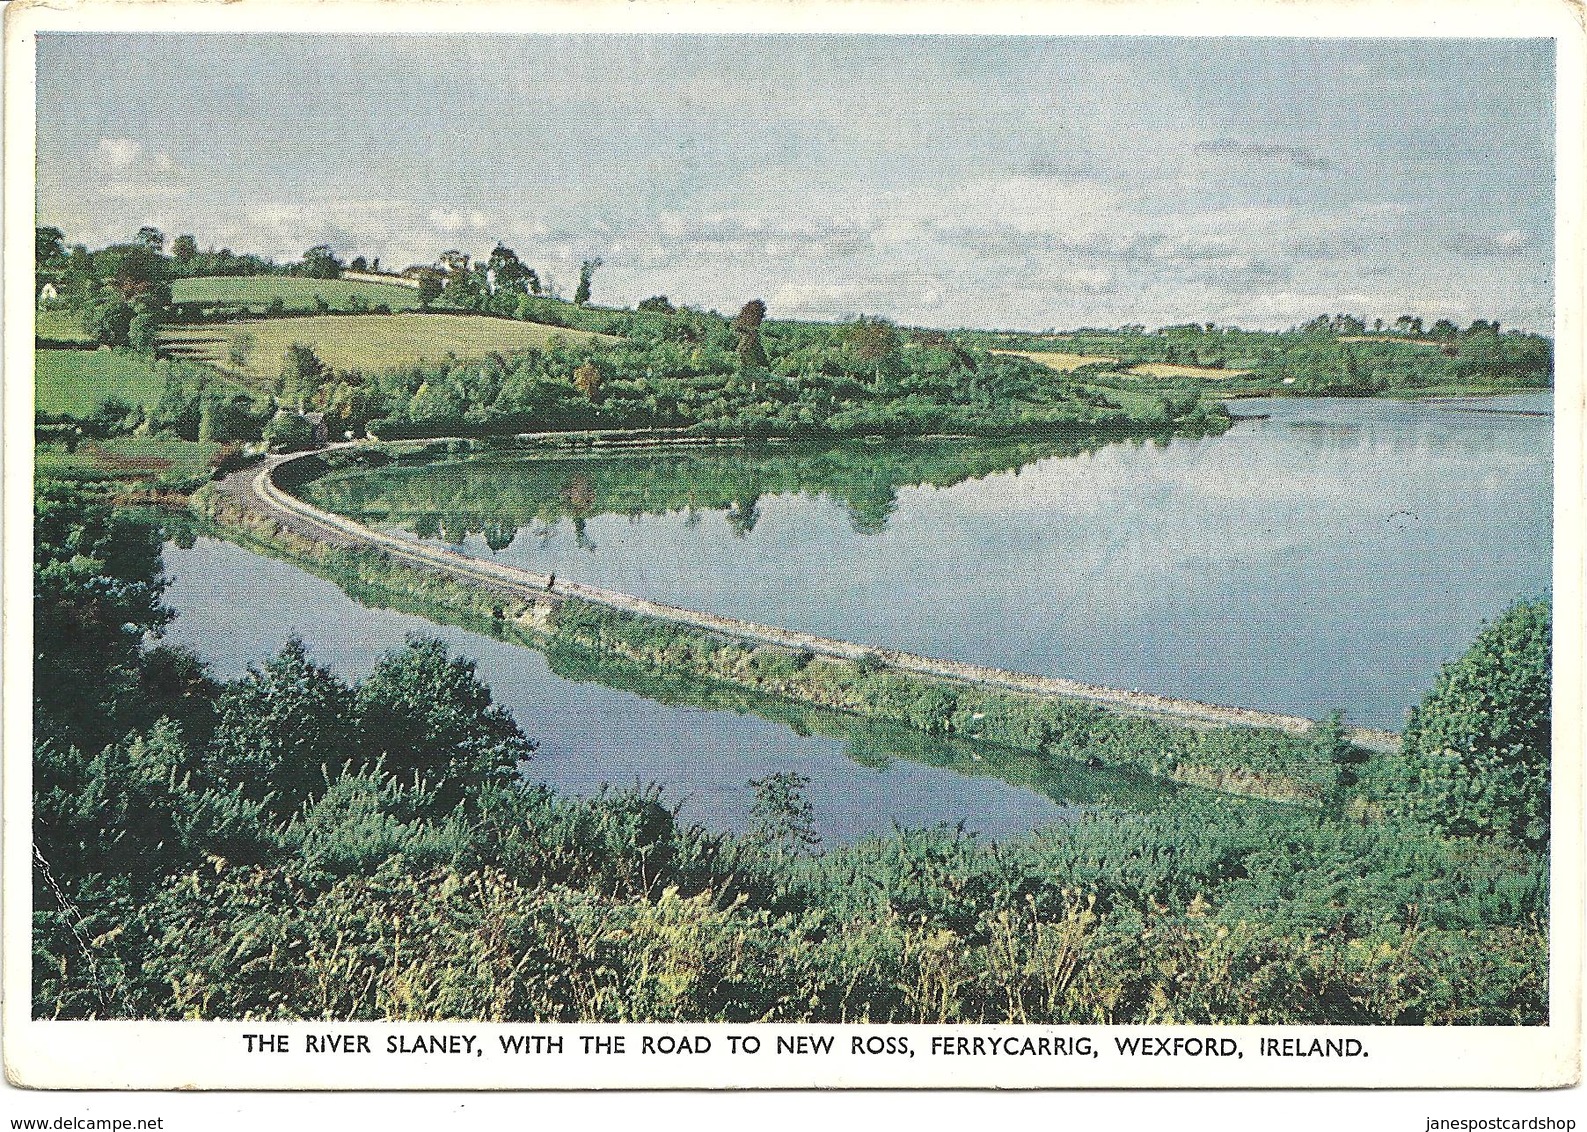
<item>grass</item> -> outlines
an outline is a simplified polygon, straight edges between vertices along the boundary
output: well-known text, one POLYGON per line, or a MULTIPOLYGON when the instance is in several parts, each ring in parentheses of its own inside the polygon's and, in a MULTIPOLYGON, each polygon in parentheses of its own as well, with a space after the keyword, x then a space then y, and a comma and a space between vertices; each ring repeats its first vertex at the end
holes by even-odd
POLYGON ((35 351, 35 404, 37 412, 87 417, 107 398, 114 396, 131 405, 150 408, 160 400, 166 379, 153 368, 147 358, 126 350, 43 349, 35 351))
POLYGON ((35 450, 35 475, 41 478, 102 480, 180 490, 189 490, 210 476, 212 460, 222 446, 213 442, 191 442, 172 437, 123 436, 92 443, 81 443, 73 451, 59 444, 40 444, 35 450))
POLYGON ((428 361, 479 358, 494 352, 507 353, 545 347, 554 337, 570 343, 617 340, 592 333, 474 315, 413 313, 398 315, 354 315, 287 318, 209 326, 170 328, 162 337, 162 345, 172 354, 207 363, 255 384, 273 382, 280 373, 285 352, 294 342, 312 346, 322 361, 335 370, 377 371, 428 361), (240 338, 251 339, 240 367, 231 364, 231 346, 240 338))
POLYGON ((39 339, 54 342, 76 342, 87 343, 93 341, 84 329, 80 312, 68 310, 48 309, 36 311, 35 336, 39 339))
POLYGON ((1132 367, 1128 372, 1136 376, 1160 378, 1193 378, 1216 381, 1225 380, 1248 375, 1252 370, 1224 369, 1203 366, 1163 363, 1147 363, 1132 367))
POLYGON ((279 276, 226 276, 179 279, 172 283, 172 297, 175 302, 245 303, 252 309, 262 310, 279 297, 287 309, 310 311, 316 308, 316 297, 322 298, 334 308, 343 310, 354 295, 360 296, 370 307, 384 303, 394 310, 416 309, 419 304, 418 290, 398 285, 279 276))
POLYGON ((1101 363, 1113 363, 1119 361, 1117 357, 1060 352, 994 351, 994 353, 1022 357, 1038 363, 1057 372, 1066 373, 1071 372, 1083 366, 1101 363))

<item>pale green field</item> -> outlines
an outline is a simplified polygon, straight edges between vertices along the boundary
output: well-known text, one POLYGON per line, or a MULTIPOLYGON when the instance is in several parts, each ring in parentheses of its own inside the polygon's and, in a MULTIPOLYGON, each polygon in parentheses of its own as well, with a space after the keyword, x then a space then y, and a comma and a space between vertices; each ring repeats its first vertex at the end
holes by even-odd
POLYGON ((91 340, 83 326, 81 313, 77 311, 63 310, 36 310, 35 336, 40 339, 57 342, 87 342, 91 340))
POLYGON ((1021 357, 1034 361, 1057 372, 1067 373, 1086 365, 1101 363, 1110 363, 1118 361, 1117 357, 1059 352, 1005 351, 999 350, 992 353, 1021 357))
POLYGON ((280 297, 287 310, 314 311, 316 296, 322 297, 334 309, 345 309, 352 295, 360 295, 370 307, 383 303, 395 310, 415 309, 419 304, 418 290, 397 285, 281 276, 220 276, 179 279, 172 282, 172 297, 175 302, 247 303, 251 309, 263 311, 274 298, 280 297))
POLYGON ((268 384, 279 376, 288 347, 296 343, 312 346, 322 361, 332 369, 376 371, 427 361, 441 361, 450 356, 466 359, 543 347, 554 337, 571 344, 590 341, 617 342, 612 336, 482 316, 413 313, 400 315, 323 316, 250 321, 218 325, 170 327, 162 336, 162 344, 169 353, 212 365, 254 384, 268 384), (239 335, 251 338, 242 366, 232 365, 230 348, 239 335))
POLYGON ((1201 366, 1153 362, 1134 366, 1128 371, 1131 375, 1162 378, 1192 378, 1215 381, 1219 381, 1247 375, 1253 371, 1234 369, 1221 369, 1201 366))
POLYGON ((166 380, 151 367, 147 359, 128 351, 57 349, 35 350, 35 405, 38 412, 83 417, 90 415, 104 399, 114 396, 130 405, 148 408, 159 402, 166 380))

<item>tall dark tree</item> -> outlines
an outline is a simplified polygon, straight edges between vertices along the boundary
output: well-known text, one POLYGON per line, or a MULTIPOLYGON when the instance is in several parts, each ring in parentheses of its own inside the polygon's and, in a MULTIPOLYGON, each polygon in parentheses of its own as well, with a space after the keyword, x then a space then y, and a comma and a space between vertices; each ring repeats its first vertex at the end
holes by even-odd
POLYGON ((188 234, 184 234, 177 237, 173 244, 172 251, 173 257, 179 264, 186 265, 199 256, 195 236, 188 234))
POLYGON ((156 227, 147 225, 139 228, 134 241, 156 253, 162 253, 166 240, 165 234, 156 227))
POLYGON ((420 274, 418 292, 419 305, 421 310, 429 310, 431 306, 443 293, 443 284, 439 272, 427 270, 420 274))
POLYGON ((37 270, 41 272, 57 269, 65 266, 67 258, 63 232, 58 228, 40 225, 36 230, 35 261, 37 270))
POLYGON ((584 260, 580 267, 579 280, 575 294, 574 301, 576 305, 583 306, 590 300, 594 273, 604 262, 598 257, 584 260))
POLYGON ((730 326, 737 337, 736 349, 740 369, 764 369, 768 363, 760 337, 760 328, 766 314, 766 304, 760 298, 746 302, 730 326))

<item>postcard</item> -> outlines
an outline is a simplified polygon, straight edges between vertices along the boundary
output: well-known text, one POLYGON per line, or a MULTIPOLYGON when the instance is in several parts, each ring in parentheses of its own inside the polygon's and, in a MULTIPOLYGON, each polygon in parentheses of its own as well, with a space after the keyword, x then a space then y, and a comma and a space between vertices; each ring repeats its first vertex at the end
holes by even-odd
POLYGON ((1567 3, 1098 5, 298 4, 14 4, 6 15, 4 1054, 8 1081, 27 1088, 292 1090, 1542 1088, 1579 1080, 1582 954, 1582 29, 1567 3))

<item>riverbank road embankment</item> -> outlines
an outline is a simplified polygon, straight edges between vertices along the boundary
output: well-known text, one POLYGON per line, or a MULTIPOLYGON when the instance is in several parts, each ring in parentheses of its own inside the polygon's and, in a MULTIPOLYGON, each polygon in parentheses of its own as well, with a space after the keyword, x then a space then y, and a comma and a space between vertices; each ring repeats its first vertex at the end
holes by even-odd
MULTIPOLYGON (((857 661, 868 656, 902 672, 1038 696, 1087 702, 1126 714, 1161 718, 1194 725, 1271 729, 1300 736, 1313 730, 1314 721, 1298 716, 1197 702, 1130 690, 1116 689, 1058 677, 1029 674, 876 647, 664 604, 633 595, 497 563, 376 530, 314 506, 280 487, 276 476, 282 468, 315 452, 268 457, 264 463, 226 476, 215 486, 235 505, 262 515, 299 535, 345 548, 372 547, 405 564, 422 568, 460 582, 511 594, 536 605, 571 598, 744 641, 806 651, 819 656, 857 661)), ((1347 739, 1361 748, 1387 753, 1398 749, 1398 734, 1370 729, 1352 729, 1347 739)))

